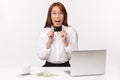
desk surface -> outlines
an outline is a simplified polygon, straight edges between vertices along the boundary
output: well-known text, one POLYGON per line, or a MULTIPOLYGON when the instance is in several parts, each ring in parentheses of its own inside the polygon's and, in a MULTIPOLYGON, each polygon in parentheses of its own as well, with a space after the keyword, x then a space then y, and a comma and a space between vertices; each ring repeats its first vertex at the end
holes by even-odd
POLYGON ((63 71, 65 70, 69 70, 71 68, 65 67, 53 67, 41 68, 35 67, 31 69, 31 74, 33 75, 21 76, 20 77, 21 71, 21 69, 19 68, 0 68, 0 79, 3 80, 120 80, 119 74, 120 76, 120 69, 118 72, 118 68, 114 67, 109 69, 108 68, 105 75, 91 76, 87 76, 75 77, 71 77, 63 71), (49 73, 53 74, 55 75, 44 77, 46 76, 37 76, 36 74, 40 72, 42 70, 43 70, 49 73))

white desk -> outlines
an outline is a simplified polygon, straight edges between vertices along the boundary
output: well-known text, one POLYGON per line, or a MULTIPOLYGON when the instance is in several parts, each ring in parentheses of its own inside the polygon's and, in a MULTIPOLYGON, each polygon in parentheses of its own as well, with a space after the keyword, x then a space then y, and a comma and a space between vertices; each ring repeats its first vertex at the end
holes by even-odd
POLYGON ((38 76, 34 75, 38 70, 40 68, 36 68, 34 67, 31 71, 32 74, 33 72, 33 75, 21 76, 17 76, 20 75, 21 69, 19 68, 0 68, 0 80, 120 80, 120 70, 119 70, 120 68, 118 68, 114 67, 109 69, 109 67, 106 71, 106 74, 105 75, 93 76, 87 76, 75 77, 71 77, 63 71, 65 70, 69 70, 69 68, 65 67, 50 67, 43 69, 51 73, 57 74, 55 76, 49 77, 38 76))

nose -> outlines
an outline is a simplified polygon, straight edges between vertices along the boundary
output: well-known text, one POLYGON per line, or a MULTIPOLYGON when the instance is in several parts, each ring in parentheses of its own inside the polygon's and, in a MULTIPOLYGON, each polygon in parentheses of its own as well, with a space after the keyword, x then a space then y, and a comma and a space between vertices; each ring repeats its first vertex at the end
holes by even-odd
POLYGON ((56 13, 56 17, 59 17, 61 15, 57 14, 56 13))

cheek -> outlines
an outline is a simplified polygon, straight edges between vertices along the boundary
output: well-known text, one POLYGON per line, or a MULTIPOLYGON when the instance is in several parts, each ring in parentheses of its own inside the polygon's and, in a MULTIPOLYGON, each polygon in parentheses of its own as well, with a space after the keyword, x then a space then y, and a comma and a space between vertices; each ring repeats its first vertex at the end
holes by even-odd
POLYGON ((65 16, 61 17, 62 23, 64 21, 64 17, 65 16))
POLYGON ((52 16, 51 15, 51 20, 54 21, 54 17, 52 16))

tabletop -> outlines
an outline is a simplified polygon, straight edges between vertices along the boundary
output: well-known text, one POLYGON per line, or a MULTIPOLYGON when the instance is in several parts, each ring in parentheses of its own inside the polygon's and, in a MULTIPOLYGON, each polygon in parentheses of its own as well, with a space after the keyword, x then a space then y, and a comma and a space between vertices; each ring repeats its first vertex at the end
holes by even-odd
POLYGON ((68 70, 70 70, 70 67, 32 67, 30 71, 30 74, 22 75, 21 76, 22 72, 22 69, 18 67, 13 67, 15 68, 11 67, 12 68, 8 67, 3 67, 5 68, 0 68, 0 79, 3 80, 120 80, 119 74, 120 76, 120 70, 119 70, 120 68, 114 67, 106 69, 106 73, 104 75, 84 76, 76 77, 72 77, 63 71, 68 70))

